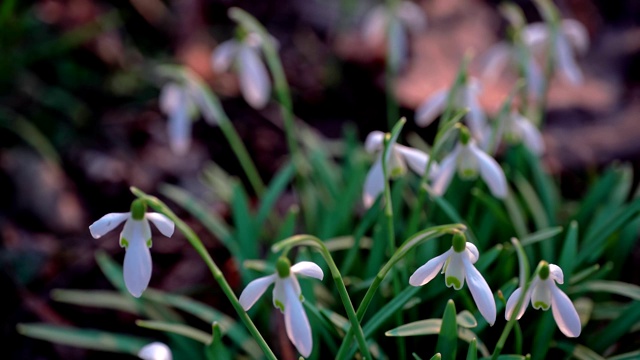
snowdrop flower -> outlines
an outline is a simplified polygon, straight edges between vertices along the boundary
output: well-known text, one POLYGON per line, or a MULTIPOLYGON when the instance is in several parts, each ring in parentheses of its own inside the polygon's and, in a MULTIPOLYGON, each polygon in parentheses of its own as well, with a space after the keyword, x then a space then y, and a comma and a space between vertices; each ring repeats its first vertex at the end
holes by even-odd
POLYGON ((125 213, 110 213, 95 221, 89 228, 92 236, 97 239, 109 232, 119 225, 124 222, 124 227, 120 235, 120 245, 126 249, 123 268, 125 284, 129 292, 135 297, 140 297, 149 284, 152 268, 152 262, 149 249, 152 245, 151 232, 149 221, 153 223, 164 236, 171 237, 174 231, 174 223, 161 213, 146 213, 146 205, 142 200, 138 199, 131 204, 131 212, 125 213))
MULTIPOLYGON (((551 308, 556 323, 563 334, 568 337, 578 337, 581 332, 581 325, 579 316, 573 304, 567 295, 559 289, 556 283, 563 284, 563 272, 557 265, 545 263, 525 294, 523 302, 515 319, 520 319, 524 313, 530 301, 534 309, 540 309, 547 310, 551 308)), ((522 292, 522 287, 518 287, 507 300, 505 316, 506 320, 510 319, 521 296, 522 292)))
MULTIPOLYGON (((377 157, 366 178, 363 191, 363 204, 368 208, 374 203, 379 194, 383 193, 385 181, 382 163, 382 156, 385 134, 379 131, 375 131, 370 133, 365 141, 365 150, 370 153, 377 153, 377 157)), ((423 174, 429 161, 429 156, 422 151, 402 145, 396 143, 397 136, 390 140, 390 150, 386 159, 390 175, 396 177, 405 174, 407 166, 419 175, 423 174)), ((434 172, 437 168, 437 164, 432 163, 431 167, 434 172)))
POLYGON ((474 179, 479 174, 487 185, 494 196, 500 198, 506 197, 507 193, 507 183, 506 178, 502 169, 496 160, 480 149, 465 127, 460 128, 460 140, 452 152, 443 159, 438 170, 431 175, 432 183, 432 192, 438 196, 442 196, 446 191, 452 179, 454 174, 457 170, 459 176, 464 179, 474 179))
POLYGON ((544 142, 539 129, 530 121, 522 115, 515 111, 513 111, 507 117, 505 125, 505 138, 510 142, 516 143, 521 142, 535 155, 541 155, 544 151, 544 142))
POLYGON ((575 85, 580 85, 583 80, 583 75, 575 60, 574 48, 578 53, 585 53, 589 45, 589 40, 587 30, 580 22, 570 19, 566 19, 561 21, 556 31, 546 23, 540 22, 530 24, 525 27, 522 32, 522 41, 535 52, 540 53, 549 47, 549 45, 553 46, 553 59, 556 68, 566 80, 575 85))
POLYGON ((382 47, 387 39, 389 46, 389 61, 394 69, 399 69, 404 63, 408 53, 407 35, 407 31, 413 34, 417 34, 425 30, 427 25, 427 19, 422 9, 417 4, 407 1, 402 1, 392 9, 385 5, 378 5, 371 9, 365 16, 363 27, 363 38, 370 46, 377 47, 382 47))
POLYGON ((453 236, 453 245, 448 251, 430 260, 425 264, 417 269, 410 277, 409 282, 412 286, 423 286, 433 279, 441 270, 445 275, 445 282, 448 287, 452 287, 456 290, 460 290, 463 286, 466 279, 473 298, 480 312, 490 325, 493 325, 496 319, 496 306, 492 292, 484 278, 480 273, 473 265, 478 259, 479 255, 477 247, 471 243, 467 242, 462 233, 458 233, 453 236))
POLYGON ((285 257, 280 257, 276 264, 277 273, 251 281, 240 295, 239 302, 247 312, 271 284, 275 283, 273 294, 273 303, 284 315, 286 332, 290 340, 303 357, 308 357, 311 353, 313 344, 310 325, 302 304, 303 298, 298 280, 295 275, 303 275, 323 280, 323 273, 320 267, 313 262, 303 261, 292 266, 289 260, 285 257))
POLYGON ((214 71, 219 72, 226 72, 233 65, 238 74, 240 85, 240 89, 247 103, 256 109, 260 109, 264 107, 269 100, 271 89, 271 84, 267 70, 260 57, 260 48, 262 44, 262 39, 258 34, 253 33, 239 35, 240 40, 236 39, 228 40, 218 45, 212 54, 211 61, 214 71))
POLYGON ((144 360, 172 360, 172 354, 170 348, 166 344, 159 342, 154 342, 144 346, 138 353, 138 357, 144 360))
MULTIPOLYGON (((452 98, 454 106, 458 108, 465 108, 469 110, 465 116, 465 120, 474 137, 478 142, 483 143, 486 135, 487 121, 486 116, 479 103, 478 96, 481 91, 481 87, 479 81, 474 78, 470 78, 458 88, 452 98)), ((423 102, 417 109, 415 113, 415 121, 418 126, 425 127, 432 123, 446 108, 448 96, 451 90, 444 89, 437 92, 423 102)))

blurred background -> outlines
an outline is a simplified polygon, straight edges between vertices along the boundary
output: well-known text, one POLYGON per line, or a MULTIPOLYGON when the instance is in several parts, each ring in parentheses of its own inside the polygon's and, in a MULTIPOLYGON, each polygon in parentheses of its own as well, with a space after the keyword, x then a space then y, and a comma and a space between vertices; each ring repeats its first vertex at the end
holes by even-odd
MULTIPOLYGON (((3 359, 107 359, 114 355, 51 344, 18 335, 15 324, 23 322, 43 322, 138 334, 153 334, 137 327, 129 315, 56 303, 50 300, 50 291, 57 288, 90 289, 112 288, 96 264, 94 253, 100 248, 120 263, 124 255, 117 242, 118 230, 96 241, 89 234, 88 225, 106 213, 129 211, 131 185, 153 194, 161 183, 175 184, 198 196, 223 216, 227 209, 205 187, 202 174, 215 165, 246 182, 220 130, 202 121, 194 122, 193 141, 186 155, 176 155, 169 150, 165 116, 158 108, 159 86, 146 75, 150 66, 163 63, 183 64, 199 74, 222 100, 224 108, 240 134, 264 179, 268 180, 288 156, 276 102, 259 111, 249 107, 239 94, 238 81, 233 73, 216 74, 211 68, 211 53, 219 43, 233 37, 235 24, 227 18, 227 9, 236 5, 257 17, 278 41, 280 54, 294 96, 294 111, 298 118, 328 138, 340 138, 348 128, 362 140, 371 130, 386 130, 384 47, 363 41, 362 24, 366 12, 379 3, 374 1, 336 0, 221 1, 211 0, 57 0, 29 1, 3 0, 0 4, 0 280, 4 303, 0 310, 0 340, 3 359)), ((604 166, 616 161, 632 162, 637 176, 640 152, 640 2, 636 0, 564 0, 555 2, 565 18, 575 18, 587 28, 591 44, 587 53, 577 59, 586 79, 579 88, 556 80, 551 85, 543 134, 547 150, 543 158, 548 171, 555 175, 567 197, 579 199, 587 182, 604 166)), ((427 97, 452 83, 463 55, 470 54, 476 59, 505 35, 507 24, 498 11, 499 0, 423 0, 415 2, 428 18, 426 30, 410 36, 409 55, 394 88, 401 114, 409 118, 407 127, 429 139, 430 131, 416 127, 412 122, 414 110, 427 97)), ((224 311, 230 306, 212 286, 209 272, 177 233, 172 239, 156 237, 153 248, 154 271, 150 286, 178 293, 186 293, 224 311)), ((483 83, 482 105, 490 115, 496 113, 513 85, 515 74, 506 74, 483 83)), ((234 287, 240 285, 235 264, 214 237, 203 239, 234 287)), ((540 21, 540 15, 530 0, 513 1, 522 7, 529 22, 540 21)), ((634 272, 629 280, 639 285, 640 273, 634 272)), ((185 220, 197 230, 200 225, 186 216, 185 220)), ((633 258, 640 259, 638 247, 633 258)))

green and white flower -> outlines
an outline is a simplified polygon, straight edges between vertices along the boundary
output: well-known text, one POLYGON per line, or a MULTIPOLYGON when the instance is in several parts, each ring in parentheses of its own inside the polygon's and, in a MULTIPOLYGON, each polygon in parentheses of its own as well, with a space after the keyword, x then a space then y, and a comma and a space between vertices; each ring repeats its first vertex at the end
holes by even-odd
POLYGON ((298 280, 296 275, 302 275, 322 280, 323 276, 322 270, 317 264, 307 261, 299 262, 292 266, 287 258, 281 257, 276 264, 277 272, 269 276, 261 277, 250 282, 240 295, 239 302, 247 312, 262 295, 270 285, 275 283, 273 294, 273 303, 284 315, 286 332, 290 340, 302 356, 307 357, 311 354, 313 343, 311 329, 308 319, 302 305, 303 298, 298 280))
POLYGON ((138 353, 138 357, 144 360, 172 360, 172 353, 169 347, 165 344, 161 342, 154 342, 144 346, 138 353))
MULTIPOLYGON (((573 304, 567 295, 559 289, 556 283, 563 284, 564 281, 562 269, 558 266, 553 264, 545 264, 543 266, 525 294, 523 302, 515 319, 521 319, 530 301, 534 309, 542 309, 547 311, 550 307, 556 323, 563 334, 568 337, 578 337, 581 332, 581 324, 579 316, 573 304)), ((506 320, 510 319, 521 296, 522 292, 522 287, 518 287, 511 295, 507 301, 505 315, 506 320)))
POLYGON ((125 284, 129 292, 135 297, 140 297, 149 284, 152 270, 152 261, 149 249, 152 245, 151 232, 149 221, 153 223, 164 236, 171 237, 174 231, 174 223, 164 215, 157 213, 146 213, 146 203, 139 199, 132 202, 131 212, 123 213, 110 213, 95 221, 89 228, 92 236, 97 239, 109 232, 124 222, 124 227, 120 235, 120 245, 126 249, 123 268, 125 284))
POLYGON ((462 289, 466 279, 473 298, 480 312, 490 325, 493 325, 496 319, 496 306, 492 292, 488 284, 481 274, 473 265, 479 259, 479 253, 477 248, 474 244, 467 242, 462 234, 455 234, 453 240, 453 246, 446 252, 430 260, 422 266, 417 269, 411 276, 409 280, 410 285, 415 286, 423 286, 429 282, 440 272, 445 273, 445 282, 448 287, 452 287, 456 290, 462 289))

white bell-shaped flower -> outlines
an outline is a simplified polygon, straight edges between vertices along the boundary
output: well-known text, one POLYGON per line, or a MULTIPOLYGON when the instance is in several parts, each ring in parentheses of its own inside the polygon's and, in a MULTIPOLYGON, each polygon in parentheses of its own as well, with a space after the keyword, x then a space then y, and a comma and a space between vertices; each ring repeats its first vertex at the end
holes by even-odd
POLYGON ((313 343, 310 325, 302 304, 304 300, 296 275, 302 275, 322 280, 323 276, 322 270, 317 264, 307 261, 299 262, 292 266, 287 258, 283 257, 276 263, 277 273, 256 279, 250 282, 240 295, 239 301, 245 311, 249 310, 268 288, 271 284, 275 283, 273 294, 273 303, 284 315, 286 332, 289 339, 303 357, 307 357, 311 354, 313 343))
POLYGON ((522 31, 522 38, 524 43, 536 53, 540 53, 546 50, 549 45, 553 46, 552 50, 555 67, 566 80, 575 85, 580 85, 583 80, 583 74, 576 62, 575 53, 585 54, 589 46, 589 39, 587 30, 580 22, 570 19, 563 19, 557 31, 553 31, 547 23, 539 22, 530 24, 524 27, 522 31))
POLYGON ((172 360, 172 353, 169 347, 165 344, 161 342, 154 342, 144 346, 138 353, 138 357, 144 360, 172 360))
POLYGON ((539 129, 527 118, 515 111, 513 111, 508 116, 506 120, 504 136, 508 142, 518 143, 522 142, 534 155, 542 155, 545 148, 542 135, 539 129))
POLYGON ((215 72, 224 72, 229 70, 233 65, 239 77, 240 89, 247 103, 256 109, 260 109, 264 107, 269 99, 271 91, 271 82, 266 68, 261 59, 260 50, 262 41, 259 35, 254 33, 249 33, 244 36, 242 40, 238 40, 234 39, 223 42, 213 51, 211 58, 211 63, 215 72))
MULTIPOLYGON (((479 82, 476 78, 469 78, 465 83, 461 85, 453 95, 452 99, 454 108, 469 109, 464 119, 473 136, 478 142, 483 143, 486 134, 487 124, 487 117, 479 102, 478 97, 481 91, 481 86, 479 82)), ((443 89, 434 93, 431 97, 427 99, 416 109, 415 116, 415 121, 418 126, 425 127, 429 125, 445 110, 450 90, 443 89)))
POLYGON ((493 325, 496 319, 496 306, 492 292, 486 281, 477 269, 472 265, 479 259, 479 253, 477 247, 471 243, 467 242, 462 234, 455 234, 453 240, 453 246, 446 252, 430 260, 422 266, 417 269, 410 277, 409 282, 412 286, 423 286, 433 279, 440 271, 445 274, 445 282, 448 287, 452 287, 456 290, 461 290, 466 280, 473 298, 480 312, 490 325, 493 325))
MULTIPOLYGON (((567 295, 559 289, 556 283, 563 284, 563 272, 559 266, 552 264, 544 264, 525 294, 523 302, 515 319, 520 319, 524 313, 530 301, 534 309, 541 309, 545 310, 552 309, 552 313, 556 323, 563 334, 568 337, 578 337, 581 332, 581 324, 579 316, 573 304, 567 295)), ((522 288, 518 287, 511 295, 507 301, 505 315, 506 320, 510 319, 521 296, 522 292, 522 288)))
POLYGON ((452 152, 445 157, 440 164, 439 170, 434 172, 430 177, 432 181, 431 189, 434 194, 441 197, 446 191, 452 179, 456 170, 462 179, 475 179, 479 174, 489 188, 492 194, 498 198, 504 198, 507 194, 507 180, 502 169, 496 160, 478 147, 474 139, 472 139, 466 129, 462 127, 460 133, 460 140, 452 152))
POLYGON ((174 230, 174 223, 165 216, 159 213, 147 213, 145 203, 141 200, 135 200, 132 204, 130 213, 111 213, 104 216, 90 225, 89 229, 92 236, 97 239, 109 232, 124 222, 124 227, 120 235, 120 245, 126 249, 123 268, 123 274, 127 290, 135 297, 140 297, 149 284, 152 270, 152 262, 150 251, 152 244, 149 220, 153 223, 164 236, 171 237, 174 230))
MULTIPOLYGON (((384 142, 384 133, 380 131, 375 131, 370 133, 365 141, 365 150, 370 153, 377 154, 375 162, 369 171, 366 178, 363 190, 363 202, 366 208, 370 207, 384 190, 385 179, 382 164, 382 157, 384 142)), ((386 159, 390 176, 395 177, 405 174, 408 167, 420 176, 425 172, 429 159, 429 155, 420 150, 397 144, 397 136, 390 140, 390 150, 386 159)), ((437 165, 434 161, 431 165, 432 171, 437 171, 437 165)))

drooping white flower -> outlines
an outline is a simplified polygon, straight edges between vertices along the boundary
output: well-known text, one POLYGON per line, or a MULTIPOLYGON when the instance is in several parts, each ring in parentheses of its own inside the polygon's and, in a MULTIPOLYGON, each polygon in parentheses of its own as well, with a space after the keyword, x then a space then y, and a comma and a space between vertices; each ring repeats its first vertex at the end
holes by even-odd
POLYGON ((259 35, 254 33, 248 33, 241 40, 233 39, 225 41, 216 47, 211 56, 211 63, 215 72, 224 72, 229 70, 233 65, 239 77, 240 89, 247 103, 256 109, 260 109, 264 107, 269 99, 271 91, 271 83, 267 70, 260 57, 261 39, 259 35))
POLYGON ((273 294, 273 303, 284 315, 286 332, 290 340, 303 357, 308 357, 311 353, 313 345, 311 328, 302 304, 304 300, 296 275, 302 275, 322 280, 323 276, 322 270, 317 264, 307 261, 299 262, 292 266, 287 258, 279 258, 276 265, 277 273, 256 279, 250 282, 240 295, 239 301, 245 311, 249 310, 268 288, 271 284, 275 283, 273 294))
POLYGON ((146 213, 146 203, 139 199, 132 202, 131 212, 125 213, 112 213, 105 215, 91 225, 89 229, 92 236, 97 239, 109 232, 124 222, 124 226, 120 236, 120 246, 126 249, 123 268, 125 284, 129 292, 135 297, 140 297, 149 284, 152 270, 152 261, 149 248, 152 246, 150 220, 164 236, 171 237, 174 230, 174 223, 165 216, 159 213, 146 213))
POLYGON ((446 191, 452 179, 456 170, 462 179, 473 179, 477 177, 478 173, 487 185, 494 196, 498 198, 504 198, 507 194, 507 182, 503 171, 497 161, 477 146, 475 140, 471 138, 464 126, 460 132, 460 140, 452 152, 445 157, 440 164, 438 171, 435 171, 431 177, 432 181, 432 192, 438 196, 442 196, 446 191))
MULTIPOLYGON (((551 308, 556 323, 563 334, 568 337, 578 337, 581 332, 581 325, 579 316, 573 304, 567 295, 559 289, 556 283, 563 284, 563 273, 561 268, 553 264, 545 264, 543 266, 525 294, 524 299, 517 315, 515 318, 520 320, 530 301, 534 309, 540 309, 547 310, 551 308)), ((505 315, 506 320, 510 319, 514 311, 522 292, 522 287, 518 287, 511 295, 507 301, 505 315)))
POLYGON ((448 287, 452 287, 456 290, 461 290, 466 280, 473 298, 480 312, 490 325, 494 324, 496 317, 496 306, 492 292, 486 281, 480 273, 473 265, 479 259, 479 253, 477 247, 471 243, 467 242, 462 234, 455 234, 453 240, 453 246, 446 252, 430 260, 415 271, 410 277, 409 282, 412 286, 423 286, 433 279, 441 270, 445 275, 445 282, 448 287))
POLYGON ((424 31, 427 25, 427 19, 422 9, 415 3, 408 1, 403 1, 391 7, 382 4, 374 7, 365 15, 362 31, 363 38, 371 47, 383 47, 386 40, 389 45, 389 60, 394 69, 400 69, 404 64, 408 54, 407 33, 408 32, 414 35, 424 31))
POLYGON ((172 360, 172 353, 169 347, 165 344, 161 342, 154 342, 144 346, 138 353, 138 357, 144 360, 172 360))
POLYGON ((576 62, 575 56, 575 52, 583 54, 587 51, 589 44, 589 39, 587 30, 580 22, 570 19, 563 19, 555 32, 547 23, 539 22, 530 24, 523 28, 522 35, 523 42, 536 53, 540 53, 546 50, 549 45, 553 46, 552 50, 555 67, 565 79, 574 85, 580 85, 583 80, 583 74, 576 62))
POLYGON ((516 143, 522 142, 533 154, 540 155, 543 153, 545 148, 543 139, 539 129, 530 121, 522 115, 515 111, 512 111, 507 117, 505 125, 505 137, 508 141, 516 143))
MULTIPOLYGON (((369 171, 366 178, 363 190, 363 204, 368 208, 374 203, 376 199, 384 190, 385 179, 382 164, 382 157, 385 133, 379 131, 375 131, 370 133, 365 141, 365 151, 377 154, 376 160, 369 171)), ((390 140, 390 150, 386 159, 390 176, 395 177, 403 175, 408 167, 419 175, 423 175, 429 161, 429 155, 420 150, 405 146, 396 143, 397 136, 390 140)), ((431 166, 432 171, 436 171, 437 165, 434 161, 431 166)))
MULTIPOLYGON (((487 124, 487 118, 484 111, 481 106, 478 98, 481 88, 479 81, 475 78, 469 78, 466 82, 460 86, 452 97, 454 107, 462 109, 469 109, 464 119, 473 136, 478 142, 483 143, 486 134, 487 124)), ((431 97, 427 99, 416 109, 415 116, 415 121, 418 126, 425 127, 432 123, 446 108, 448 96, 451 90, 444 89, 434 93, 431 97)))

